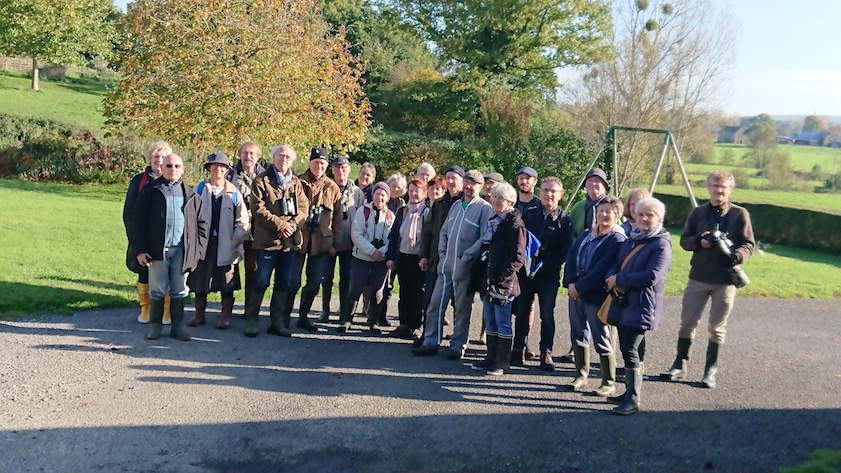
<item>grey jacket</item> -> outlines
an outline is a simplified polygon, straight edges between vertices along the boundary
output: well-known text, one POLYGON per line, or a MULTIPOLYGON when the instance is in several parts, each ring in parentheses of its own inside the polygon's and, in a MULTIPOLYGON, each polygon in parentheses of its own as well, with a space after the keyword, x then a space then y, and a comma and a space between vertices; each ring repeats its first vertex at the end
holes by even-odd
POLYGON ((438 249, 439 256, 438 273, 450 275, 454 280, 462 280, 469 279, 474 262, 479 258, 482 244, 482 238, 485 233, 488 221, 494 212, 490 204, 477 195, 466 207, 462 208, 463 199, 458 200, 452 204, 441 230, 438 249))

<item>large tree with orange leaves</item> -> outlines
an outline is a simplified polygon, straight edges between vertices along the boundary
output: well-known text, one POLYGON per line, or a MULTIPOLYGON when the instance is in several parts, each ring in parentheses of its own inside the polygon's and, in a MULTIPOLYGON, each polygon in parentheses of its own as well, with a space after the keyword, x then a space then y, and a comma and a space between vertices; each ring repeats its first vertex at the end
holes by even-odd
POLYGON ((116 64, 121 78, 105 102, 105 114, 113 130, 128 128, 147 136, 160 136, 180 145, 201 148, 231 148, 247 137, 267 143, 320 144, 344 148, 362 142, 368 125, 370 106, 361 87, 362 66, 350 53, 342 31, 332 33, 321 15, 318 0, 137 0, 121 23, 125 43, 116 64))

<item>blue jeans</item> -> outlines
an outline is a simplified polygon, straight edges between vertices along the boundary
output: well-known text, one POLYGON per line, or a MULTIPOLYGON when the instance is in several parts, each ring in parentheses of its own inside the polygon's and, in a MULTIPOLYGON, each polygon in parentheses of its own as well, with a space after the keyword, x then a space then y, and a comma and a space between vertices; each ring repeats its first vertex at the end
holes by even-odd
POLYGON ((497 335, 502 338, 513 338, 513 332, 511 322, 511 316, 512 300, 503 306, 500 306, 483 300, 483 319, 485 323, 486 330, 489 335, 497 335))
POLYGON ((183 264, 183 247, 173 247, 165 248, 163 254, 163 260, 154 260, 150 262, 148 267, 150 294, 150 298, 156 300, 163 300, 168 290, 172 299, 183 299, 190 293, 186 283, 187 279, 187 274, 183 272, 182 268, 183 264))
POLYGON ((271 251, 265 250, 255 250, 255 254, 257 265, 257 269, 255 278, 253 282, 253 287, 256 292, 265 292, 270 285, 272 272, 274 272, 274 289, 281 291, 288 290, 291 282, 291 278, 295 253, 275 250, 271 251))

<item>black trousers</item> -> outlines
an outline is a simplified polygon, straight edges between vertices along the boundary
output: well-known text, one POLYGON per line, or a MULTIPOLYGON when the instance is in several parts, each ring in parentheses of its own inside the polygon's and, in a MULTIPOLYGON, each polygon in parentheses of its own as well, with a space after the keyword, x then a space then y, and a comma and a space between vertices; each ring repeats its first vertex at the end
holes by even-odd
POLYGON ((413 329, 421 328, 423 322, 424 296, 424 289, 426 278, 426 272, 422 271, 419 266, 420 256, 414 255, 399 253, 398 260, 397 276, 399 279, 399 296, 398 307, 400 324, 408 326, 413 329))

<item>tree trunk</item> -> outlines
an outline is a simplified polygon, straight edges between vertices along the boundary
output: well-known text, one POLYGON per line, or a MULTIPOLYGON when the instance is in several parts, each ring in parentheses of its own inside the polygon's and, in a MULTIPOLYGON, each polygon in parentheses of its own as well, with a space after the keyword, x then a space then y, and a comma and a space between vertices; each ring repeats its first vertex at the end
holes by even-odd
POLYGON ((39 91, 39 75, 37 58, 32 57, 32 74, 31 89, 35 91, 39 91))

